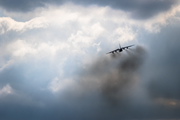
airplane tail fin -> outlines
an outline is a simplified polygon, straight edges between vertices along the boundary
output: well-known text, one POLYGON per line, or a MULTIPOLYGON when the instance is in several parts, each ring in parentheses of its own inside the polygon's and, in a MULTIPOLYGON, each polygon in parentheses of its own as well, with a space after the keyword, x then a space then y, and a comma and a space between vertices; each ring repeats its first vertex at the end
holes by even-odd
POLYGON ((119 43, 119 47, 121 50, 121 45, 119 43))

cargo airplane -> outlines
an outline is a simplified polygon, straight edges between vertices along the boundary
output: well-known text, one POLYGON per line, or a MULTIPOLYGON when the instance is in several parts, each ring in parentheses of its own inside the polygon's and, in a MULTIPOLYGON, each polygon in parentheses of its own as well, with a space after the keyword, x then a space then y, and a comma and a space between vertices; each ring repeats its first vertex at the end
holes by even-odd
POLYGON ((133 45, 122 47, 121 47, 119 43, 119 48, 105 54, 108 54, 118 52, 122 52, 124 50, 129 48, 130 47, 135 46, 133 45))

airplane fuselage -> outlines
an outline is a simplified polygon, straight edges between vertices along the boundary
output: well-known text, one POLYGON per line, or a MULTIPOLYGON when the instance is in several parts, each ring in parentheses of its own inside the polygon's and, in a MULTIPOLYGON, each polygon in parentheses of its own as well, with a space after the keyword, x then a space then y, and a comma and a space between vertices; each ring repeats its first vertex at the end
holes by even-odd
POLYGON ((122 52, 124 50, 122 49, 117 49, 114 51, 111 52, 113 53, 118 52, 122 52))

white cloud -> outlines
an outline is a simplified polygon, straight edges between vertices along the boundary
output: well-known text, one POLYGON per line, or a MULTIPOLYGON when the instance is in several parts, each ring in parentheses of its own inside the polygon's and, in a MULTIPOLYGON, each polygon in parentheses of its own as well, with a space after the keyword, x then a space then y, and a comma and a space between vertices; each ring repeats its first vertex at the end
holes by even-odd
POLYGON ((7 48, 11 53, 12 51, 12 55, 15 56, 23 56, 27 54, 27 53, 34 54, 36 53, 36 50, 32 48, 30 44, 26 43, 27 42, 22 40, 19 40, 15 41, 11 43, 7 46, 7 48))
POLYGON ((97 43, 94 43, 92 46, 97 48, 97 52, 101 51, 101 47, 100 46, 101 42, 97 43))
POLYGON ((3 87, 0 91, 0 97, 3 97, 10 94, 13 94, 14 92, 10 85, 8 83, 7 85, 3 87))
POLYGON ((154 17, 148 20, 144 23, 144 28, 150 32, 155 33, 160 32, 162 26, 165 26, 170 23, 174 21, 172 21, 174 17, 175 19, 178 12, 179 14, 180 10, 180 5, 176 6, 172 7, 173 8, 168 11, 163 13, 161 13, 154 17))
POLYGON ((47 27, 48 24, 46 20, 42 17, 38 17, 30 20, 31 21, 23 22, 18 22, 9 17, 1 17, 0 20, 0 34, 3 34, 9 31, 13 30, 19 32, 23 32, 29 29, 42 28, 47 27))
POLYGON ((0 70, 0 72, 4 70, 6 68, 7 68, 15 63, 15 61, 14 60, 11 60, 7 61, 5 63, 1 63, 0 70))
POLYGON ((56 52, 61 49, 66 49, 67 46, 68 48, 68 46, 60 42, 56 43, 46 42, 35 43, 25 41, 27 40, 22 40, 18 39, 20 40, 14 41, 8 44, 6 49, 13 55, 11 56, 18 57, 27 57, 27 55, 38 57, 38 56, 40 57, 49 56, 47 57, 51 56, 56 55, 56 52))
POLYGON ((113 37, 119 41, 121 41, 121 43, 123 43, 134 40, 136 38, 136 34, 135 31, 132 30, 132 28, 125 26, 126 27, 121 27, 117 28, 114 32, 113 37))
POLYGON ((94 31, 92 31, 92 34, 98 34, 101 30, 106 29, 102 27, 108 26, 106 22, 117 24, 116 28, 121 28, 125 29, 129 27, 130 30, 132 26, 136 26, 144 28, 148 31, 151 32, 159 32, 160 29, 162 25, 166 25, 168 20, 176 15, 176 13, 180 11, 180 6, 176 6, 172 7, 173 8, 168 11, 164 12, 157 15, 152 18, 145 20, 135 20, 131 18, 130 17, 130 13, 121 11, 122 10, 115 10, 111 8, 107 7, 103 7, 93 6, 87 7, 79 6, 71 4, 66 4, 58 7, 50 6, 45 7, 47 8, 39 8, 33 11, 26 14, 21 13, 5 12, 4 14, 14 17, 18 15, 18 18, 29 18, 30 20, 26 22, 18 22, 9 17, 1 17, 0 19, 0 23, 1 33, 7 32, 7 31, 11 30, 20 31, 24 31, 28 29, 41 28, 47 27, 50 23, 52 25, 50 26, 63 27, 61 28, 69 26, 68 25, 66 25, 74 22, 78 25, 80 29, 89 27, 90 26, 95 28, 100 26, 102 28, 98 29, 98 28, 94 31), (100 25, 103 23, 103 26, 100 25), (97 26, 92 26, 95 25, 97 26))
MULTIPOLYGON (((24 22, 20 22, 16 21, 9 17, 0 17, 0 34, 7 33, 10 31, 14 31, 18 32, 17 34, 21 33, 21 38, 10 38, 9 42, 6 43, 7 53, 15 57, 27 57, 27 55, 31 55, 37 57, 49 55, 54 56, 58 53, 64 54, 61 57, 70 55, 69 54, 86 56, 89 52, 88 49, 94 44, 99 42, 109 44, 126 43, 137 39, 138 34, 137 31, 142 28, 145 28, 147 31, 156 33, 160 31, 161 26, 168 24, 168 20, 174 16, 175 16, 178 11, 180 11, 179 6, 174 6, 171 10, 167 11, 147 20, 137 20, 131 19, 129 13, 107 7, 103 7, 93 6, 87 7, 79 6, 71 4, 67 4, 57 7, 49 6, 45 8, 37 9, 31 13, 25 14, 18 14, 19 18, 24 18, 33 17, 28 21, 24 22), (33 29, 37 28, 46 28, 37 30, 36 33, 31 33, 33 29), (27 35, 22 33, 26 31, 27 35), (35 14, 34 16, 31 14, 35 14), (13 40, 13 42, 10 41, 13 40)), ((100 51, 101 45, 98 46, 98 51, 100 51)), ((12 13, 8 15, 14 16, 12 13)))
POLYGON ((101 34, 103 34, 104 29, 101 27, 100 23, 97 23, 93 24, 93 25, 89 27, 90 26, 85 27, 83 26, 81 30, 79 30, 74 34, 70 34, 72 35, 68 38, 68 42, 72 43, 73 45, 76 49, 77 51, 77 49, 81 50, 81 48, 86 48, 90 47, 101 34))
POLYGON ((70 89, 76 89, 74 88, 75 86, 75 81, 71 79, 64 79, 60 80, 60 79, 56 77, 56 79, 55 77, 49 85, 49 89, 53 92, 55 93, 56 92, 61 92, 67 89, 67 88, 70 89))

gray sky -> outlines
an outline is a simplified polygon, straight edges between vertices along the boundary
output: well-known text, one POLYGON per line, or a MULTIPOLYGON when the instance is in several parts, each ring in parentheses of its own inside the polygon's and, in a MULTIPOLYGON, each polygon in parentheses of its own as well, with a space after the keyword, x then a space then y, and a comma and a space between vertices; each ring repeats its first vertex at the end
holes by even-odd
POLYGON ((20 120, 47 120, 51 119, 55 120, 64 119, 88 120, 97 119, 111 119, 115 120, 120 119, 180 119, 180 83, 179 79, 180 63, 180 59, 179 54, 180 44, 179 40, 180 36, 180 3, 176 0, 154 0, 150 1, 146 0, 122 1, 123 0, 115 1, 89 0, 83 1, 79 0, 71 1, 58 1, 54 0, 50 1, 33 0, 29 1, 15 0, 0 1, 0 107, 0 119, 7 120, 15 119, 20 120), (135 46, 118 54, 112 55, 106 55, 107 52, 117 48, 119 43, 123 46, 135 44, 135 46))

